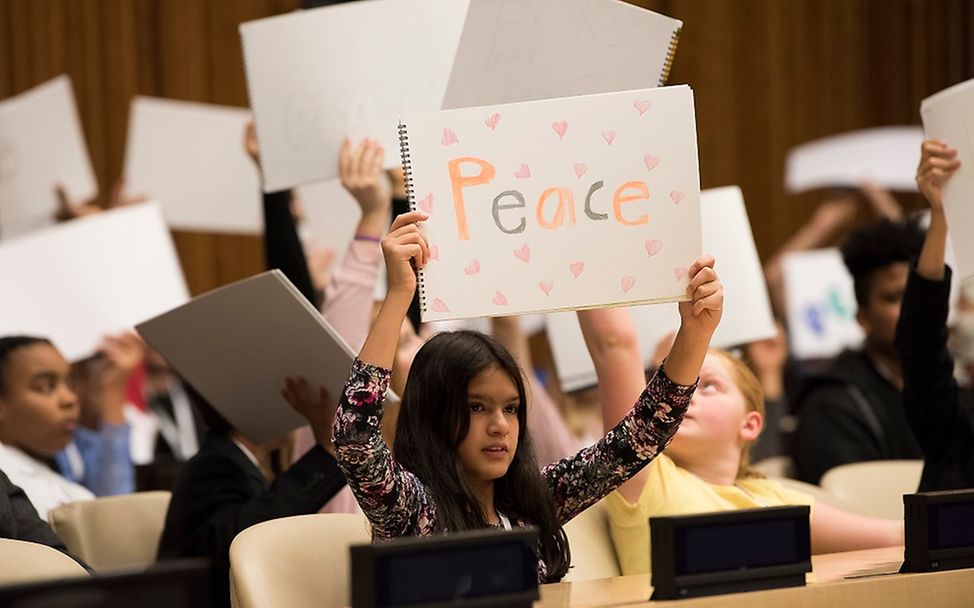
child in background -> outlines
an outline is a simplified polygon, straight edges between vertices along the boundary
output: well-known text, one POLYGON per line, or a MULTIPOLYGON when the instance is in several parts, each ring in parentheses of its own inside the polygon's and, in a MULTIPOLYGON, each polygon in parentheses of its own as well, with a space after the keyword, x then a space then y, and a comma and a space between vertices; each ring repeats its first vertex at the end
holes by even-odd
POLYGON ((21 486, 44 520, 50 510, 67 502, 90 499, 97 495, 121 494, 134 491, 134 469, 129 452, 129 430, 124 421, 125 387, 129 374, 142 357, 142 342, 132 334, 106 339, 97 358, 82 364, 88 367, 81 375, 84 379, 79 385, 81 401, 71 386, 71 366, 47 339, 21 336, 0 338, 0 467, 16 485, 21 486))
MULTIPOLYGON (((677 515, 794 504, 812 504, 812 497, 790 490, 750 470, 747 450, 760 434, 763 424, 764 398, 760 382, 743 362, 723 351, 710 350, 703 363, 697 390, 693 395, 684 420, 665 452, 607 498, 611 534, 623 574, 649 573, 649 516, 677 515)), ((604 309, 578 312, 580 323, 596 368, 606 427, 617 424, 627 413, 626 402, 641 390, 644 374, 634 327, 625 309, 604 309)), ((902 522, 881 520, 846 513, 819 502, 813 505, 811 525, 813 553, 822 553, 901 544, 903 540, 902 522)))

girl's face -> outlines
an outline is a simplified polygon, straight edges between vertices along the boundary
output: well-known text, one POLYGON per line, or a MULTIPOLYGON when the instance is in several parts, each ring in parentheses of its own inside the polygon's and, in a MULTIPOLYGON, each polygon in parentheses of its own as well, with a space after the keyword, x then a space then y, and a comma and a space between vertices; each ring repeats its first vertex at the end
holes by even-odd
POLYGON ((673 440, 667 449, 667 453, 679 460, 692 455, 739 452, 745 443, 756 439, 761 429, 761 414, 747 411, 744 397, 734 381, 728 365, 720 355, 708 353, 701 369, 699 385, 692 397, 688 411, 673 440))
POLYGON ((493 481, 505 475, 515 455, 519 434, 518 408, 522 407, 516 385, 507 373, 496 366, 490 366, 479 373, 470 381, 467 392, 470 421, 467 434, 458 447, 458 456, 469 481, 493 481))
POLYGON ((70 366, 53 346, 43 343, 39 343, 19 348, 11 354, 3 371, 5 392, 0 396, 0 442, 17 447, 37 457, 48 458, 60 451, 72 440, 79 419, 79 406, 76 396, 68 385, 70 366))

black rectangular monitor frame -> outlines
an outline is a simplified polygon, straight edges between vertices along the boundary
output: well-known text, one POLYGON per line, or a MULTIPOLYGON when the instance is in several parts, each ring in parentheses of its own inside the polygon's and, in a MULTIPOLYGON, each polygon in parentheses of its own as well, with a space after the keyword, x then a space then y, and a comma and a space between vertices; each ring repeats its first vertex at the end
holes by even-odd
POLYGON ((46 608, 75 608, 81 606, 95 608, 126 608, 133 605, 142 608, 206 608, 211 605, 209 561, 204 559, 186 559, 160 562, 149 569, 33 582, 0 587, 0 606, 11 608, 42 606, 46 608), (172 603, 170 598, 156 592, 163 585, 177 586, 183 589, 184 602, 172 603))
MULTIPOLYGON (((392 541, 350 546, 351 566, 351 595, 353 608, 379 608, 419 605, 429 608, 529 607, 540 597, 537 576, 537 558, 538 534, 535 528, 519 528, 512 530, 482 530, 417 537, 405 537, 392 541), (521 574, 523 581, 520 589, 512 589, 505 593, 473 597, 448 597, 427 599, 420 604, 392 603, 384 603, 384 594, 379 587, 390 583, 383 579, 384 568, 391 560, 438 556, 449 561, 450 555, 475 550, 487 556, 492 549, 508 549, 513 544, 524 550, 525 570, 521 574)), ((430 571, 431 579, 435 579, 439 573, 430 571)), ((423 580, 417 580, 417 584, 423 584, 423 580)))
POLYGON ((802 506, 771 507, 682 516, 650 517, 653 600, 677 599, 805 585, 805 574, 811 571, 809 515, 810 507, 802 506), (690 554, 688 534, 714 534, 740 532, 742 527, 750 528, 754 543, 749 543, 745 550, 735 553, 736 546, 730 552, 724 551, 718 561, 726 562, 721 565, 701 565, 701 560, 689 563, 697 558, 690 554), (793 531, 789 554, 784 558, 773 554, 782 547, 756 545, 764 538, 771 540, 780 530, 783 523, 793 531), (764 546, 769 550, 763 554, 770 563, 753 563, 754 549, 761 551, 764 546))
MULTIPOLYGON (((974 542, 944 548, 939 546, 936 536, 945 531, 941 526, 949 525, 939 519, 944 507, 964 507, 970 513, 974 514, 974 489, 956 490, 918 493, 903 495, 905 536, 904 562, 900 572, 924 572, 968 568, 974 567, 974 542)), ((967 526, 974 526, 974 518, 968 520, 967 526)))

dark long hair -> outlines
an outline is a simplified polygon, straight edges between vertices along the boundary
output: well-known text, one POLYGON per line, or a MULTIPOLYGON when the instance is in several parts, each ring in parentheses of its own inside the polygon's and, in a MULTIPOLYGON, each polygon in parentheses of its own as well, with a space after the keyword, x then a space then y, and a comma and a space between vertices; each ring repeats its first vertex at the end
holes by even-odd
POLYGON ((9 336, 5 337, 0 337, 0 395, 5 394, 6 390, 5 378, 7 366, 13 353, 22 348, 39 344, 51 345, 51 342, 45 338, 30 336, 9 336))
POLYGON ((468 432, 470 420, 467 391, 470 381, 483 370, 493 366, 507 373, 517 388, 520 404, 517 413, 520 430, 512 462, 506 474, 494 482, 495 505, 506 515, 538 527, 542 556, 548 570, 547 581, 558 581, 568 572, 570 553, 567 537, 558 520, 550 491, 540 474, 528 432, 526 390, 521 371, 511 354, 495 338, 473 331, 441 332, 429 340, 417 353, 411 366, 402 400, 393 452, 402 466, 416 475, 429 489, 436 504, 441 528, 455 531, 483 528, 487 526, 483 511, 465 480, 457 449, 468 432))

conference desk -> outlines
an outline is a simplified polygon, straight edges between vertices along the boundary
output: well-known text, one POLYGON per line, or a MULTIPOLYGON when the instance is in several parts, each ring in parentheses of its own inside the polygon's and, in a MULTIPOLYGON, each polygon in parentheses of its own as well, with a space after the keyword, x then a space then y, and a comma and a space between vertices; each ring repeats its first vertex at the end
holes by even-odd
POLYGON ((541 600, 535 603, 535 608, 630 606, 672 606, 682 608, 777 608, 781 607, 816 608, 868 608, 874 606, 884 608, 945 608, 974 606, 974 569, 915 574, 896 574, 904 556, 902 546, 812 557, 813 570, 805 587, 799 587, 671 601, 648 602, 651 592, 650 575, 637 575, 545 585, 541 586, 541 600))

